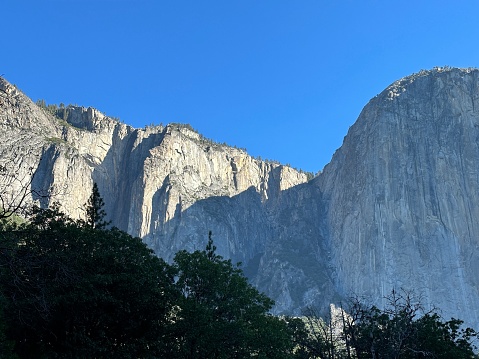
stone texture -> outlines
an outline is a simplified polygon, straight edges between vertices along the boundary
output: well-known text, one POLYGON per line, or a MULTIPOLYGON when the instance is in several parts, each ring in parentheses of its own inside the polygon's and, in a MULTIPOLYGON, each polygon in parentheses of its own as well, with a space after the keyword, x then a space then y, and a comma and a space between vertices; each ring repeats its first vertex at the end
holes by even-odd
MULTIPOLYGON (((306 174, 276 163, 262 161, 251 157, 245 151, 216 143, 204 138, 186 125, 150 126, 143 129, 136 129, 109 118, 95 109, 69 106, 56 112, 60 119, 33 104, 26 96, 5 81, 1 80, 3 92, 1 118, 3 125, 0 141, 1 157, 8 162, 11 158, 28 163, 34 174, 33 188, 54 194, 49 200, 33 195, 28 199, 46 206, 57 200, 61 205, 61 209, 74 218, 84 217, 84 206, 91 192, 93 182, 97 183, 106 204, 105 209, 115 226, 143 239, 159 255, 170 261, 179 249, 195 250, 205 248, 209 229, 213 232, 219 254, 241 263, 252 279, 257 277, 262 259, 269 249, 276 250, 277 235, 274 230, 274 211, 283 192, 307 180, 306 174)), ((26 167, 20 176, 27 182, 30 174, 26 167)), ((14 194, 20 185, 11 189, 14 194)))
MULTIPOLYGON (((413 290, 429 305, 441 308, 446 319, 453 316, 465 319, 470 326, 479 323, 479 134, 479 70, 436 68, 398 80, 369 102, 347 134, 343 144, 319 176, 308 182, 305 174, 288 167, 256 159, 241 150, 207 140, 187 126, 175 124, 135 129, 112 119, 91 108, 70 107, 56 111, 62 120, 39 108, 13 86, 0 78, 0 162, 22 181, 13 183, 10 176, 0 172, 0 190, 14 194, 35 172, 32 187, 54 194, 50 201, 60 201, 63 210, 73 217, 82 217, 93 182, 97 182, 111 220, 115 226, 143 239, 159 255, 168 260, 180 249, 203 249, 211 229, 219 254, 243 264, 244 271, 256 286, 276 300, 275 313, 298 313, 309 304, 328 312, 330 303, 336 303, 352 294, 367 295, 378 305, 393 288, 413 290)), ((50 202, 33 194, 28 198, 45 206, 50 202)))
POLYGON ((413 289, 428 304, 441 308, 446 318, 453 316, 467 319, 470 324, 479 324, 479 205, 479 71, 470 69, 463 70, 437 68, 429 72, 424 71, 396 82, 370 101, 349 131, 341 148, 337 151, 316 182, 327 205, 320 225, 330 248, 335 286, 341 294, 359 293, 373 297, 378 302, 394 288, 413 289))

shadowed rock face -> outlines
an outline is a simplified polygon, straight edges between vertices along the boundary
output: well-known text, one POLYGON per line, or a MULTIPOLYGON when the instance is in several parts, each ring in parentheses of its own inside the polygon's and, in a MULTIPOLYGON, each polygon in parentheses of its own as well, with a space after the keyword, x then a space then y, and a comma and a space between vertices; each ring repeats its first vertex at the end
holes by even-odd
MULTIPOLYGON (((0 160, 27 182, 32 168, 36 172, 32 186, 45 190, 53 189, 54 198, 71 217, 82 217, 93 182, 97 182, 111 220, 115 226, 143 239, 158 255, 170 260, 179 249, 204 249, 208 231, 212 229, 219 254, 243 264, 243 269, 254 284, 276 301, 275 313, 299 313, 304 306, 314 305, 327 310, 328 305, 352 294, 371 296, 378 305, 393 288, 411 289, 423 297, 423 302, 441 308, 446 319, 452 316, 463 318, 472 326, 479 322, 479 142, 479 74, 477 70, 436 69, 416 74, 396 82, 369 102, 324 171, 309 183, 306 175, 288 167, 253 159, 241 150, 211 142, 182 124, 135 129, 117 122, 90 108, 70 107, 56 113, 65 120, 59 120, 38 107, 6 81, 0 79, 0 160)), ((20 184, 13 184, 8 190, 17 190, 20 184)))

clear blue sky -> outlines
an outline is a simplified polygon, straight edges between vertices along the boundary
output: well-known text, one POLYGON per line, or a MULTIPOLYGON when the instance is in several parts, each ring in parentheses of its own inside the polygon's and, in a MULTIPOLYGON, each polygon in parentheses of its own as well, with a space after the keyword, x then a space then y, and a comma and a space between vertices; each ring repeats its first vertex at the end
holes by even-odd
POLYGON ((327 163, 366 103, 395 80, 420 70, 436 66, 479 67, 479 1, 403 1, 241 0, 155 0, 3 0, 0 7, 2 35, 0 45, 0 73, 34 100, 42 98, 48 103, 72 103, 94 107, 135 127, 170 122, 188 123, 208 138, 247 149, 250 154, 280 161, 315 173, 327 163))

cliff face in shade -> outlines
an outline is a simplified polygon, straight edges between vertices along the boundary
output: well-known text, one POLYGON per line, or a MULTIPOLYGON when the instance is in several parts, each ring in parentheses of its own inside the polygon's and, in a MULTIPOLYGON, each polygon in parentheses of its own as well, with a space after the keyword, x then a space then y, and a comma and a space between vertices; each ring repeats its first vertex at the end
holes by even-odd
MULTIPOLYGON (((74 217, 82 217, 93 183, 97 182, 109 216, 115 226, 143 239, 160 256, 168 260, 180 249, 204 249, 208 232, 212 229, 219 254, 243 264, 244 271, 255 285, 276 301, 275 312, 299 314, 306 305, 314 305, 322 309, 353 294, 370 296, 378 305, 393 288, 410 289, 421 295, 425 305, 439 306, 445 318, 458 317, 477 328, 479 320, 479 71, 468 69, 436 69, 412 75, 396 82, 368 103, 346 136, 343 144, 320 175, 308 182, 305 174, 288 167, 255 159, 241 150, 209 141, 184 124, 135 129, 112 119, 91 108, 71 107, 56 110, 55 116, 32 103, 25 95, 2 79, 0 85, 0 160, 22 183, 10 183, 7 173, 0 173, 0 184, 5 194, 13 193, 35 173, 32 185, 36 190, 53 193, 52 201, 59 201, 64 211, 74 217)), ((29 199, 48 206, 48 201, 33 194, 29 199)))

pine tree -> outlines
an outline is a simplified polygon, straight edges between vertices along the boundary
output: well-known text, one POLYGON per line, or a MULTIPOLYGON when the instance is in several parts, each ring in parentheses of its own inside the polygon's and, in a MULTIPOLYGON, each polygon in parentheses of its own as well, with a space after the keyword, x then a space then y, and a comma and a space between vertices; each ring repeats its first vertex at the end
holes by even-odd
POLYGON ((92 193, 86 205, 86 214, 87 216, 86 221, 87 225, 93 228, 99 229, 103 229, 111 223, 110 221, 105 221, 106 213, 103 208, 105 203, 100 195, 97 184, 93 183, 92 193))
POLYGON ((174 320, 171 327, 173 335, 177 342, 177 353, 175 358, 272 358, 276 359, 291 358, 293 349, 292 334, 285 320, 273 316, 269 313, 274 302, 251 285, 240 268, 216 253, 216 247, 213 243, 211 231, 209 234, 209 239, 205 250, 190 253, 185 250, 180 251, 175 255, 174 264, 177 289, 181 294, 174 320))
POLYGON ((217 256, 216 253, 216 246, 214 246, 212 238, 212 231, 209 231, 208 236, 208 241, 205 252, 207 257, 210 261, 214 261, 218 259, 222 259, 217 256))
POLYGON ((170 314, 179 294, 174 286, 174 271, 167 263, 153 254, 142 241, 116 229, 99 230, 70 219, 54 208, 38 210, 31 222, 17 229, 3 232, 0 260, 0 359, 61 358, 113 358, 118 359, 141 358, 172 358, 170 352, 176 349, 175 338, 169 339, 170 314))

